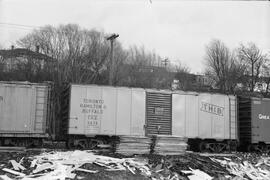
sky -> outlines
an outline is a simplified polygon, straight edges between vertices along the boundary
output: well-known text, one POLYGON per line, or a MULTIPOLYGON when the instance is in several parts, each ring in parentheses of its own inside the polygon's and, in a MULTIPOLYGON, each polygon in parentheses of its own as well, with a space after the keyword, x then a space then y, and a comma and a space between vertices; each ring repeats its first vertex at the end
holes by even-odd
POLYGON ((202 73, 204 69, 205 46, 213 39, 219 39, 225 43, 230 49, 234 49, 241 43, 254 42, 261 49, 265 52, 270 52, 270 1, 210 1, 154 0, 0 0, 0 46, 6 48, 11 46, 15 41, 29 33, 32 29, 47 25, 55 25, 73 23, 80 25, 83 28, 101 30, 108 34, 113 33, 119 34, 118 40, 122 43, 124 48, 128 48, 133 45, 142 46, 147 50, 155 52, 163 58, 168 58, 170 63, 177 64, 180 62, 188 66, 193 73, 202 73))

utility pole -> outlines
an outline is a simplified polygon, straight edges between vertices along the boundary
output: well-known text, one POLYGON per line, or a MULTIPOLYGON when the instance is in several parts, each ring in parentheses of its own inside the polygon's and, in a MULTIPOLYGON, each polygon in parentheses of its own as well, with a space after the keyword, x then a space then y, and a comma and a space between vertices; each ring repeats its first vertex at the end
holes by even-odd
POLYGON ((113 34, 106 39, 109 40, 111 45, 110 57, 110 61, 109 76, 109 85, 113 85, 114 73, 114 65, 113 54, 113 50, 114 40, 120 36, 117 34, 113 34))
POLYGON ((169 62, 168 58, 165 58, 162 62, 164 63, 165 67, 166 68, 169 62))

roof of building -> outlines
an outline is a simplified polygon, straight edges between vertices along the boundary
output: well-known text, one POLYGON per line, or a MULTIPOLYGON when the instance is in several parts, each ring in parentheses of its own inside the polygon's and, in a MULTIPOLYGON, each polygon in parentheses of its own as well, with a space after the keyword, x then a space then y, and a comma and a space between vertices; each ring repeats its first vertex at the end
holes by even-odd
POLYGON ((29 57, 36 59, 53 60, 53 58, 44 54, 38 52, 32 51, 28 49, 22 48, 14 48, 16 49, 4 50, 0 50, 0 56, 2 56, 4 58, 10 58, 26 56, 29 57))

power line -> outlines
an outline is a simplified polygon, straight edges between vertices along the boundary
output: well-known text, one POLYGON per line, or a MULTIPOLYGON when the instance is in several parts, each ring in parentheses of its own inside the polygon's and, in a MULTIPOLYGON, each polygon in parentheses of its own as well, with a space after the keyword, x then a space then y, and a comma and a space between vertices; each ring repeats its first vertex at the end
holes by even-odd
POLYGON ((18 27, 14 27, 12 26, 8 27, 2 26, 0 23, 0 28, 4 29, 7 28, 15 29, 19 30, 23 30, 28 31, 32 29, 28 28, 18 27))
POLYGON ((27 28, 40 28, 40 26, 35 26, 20 24, 10 23, 0 22, 0 25, 6 25, 13 26, 17 26, 27 28))

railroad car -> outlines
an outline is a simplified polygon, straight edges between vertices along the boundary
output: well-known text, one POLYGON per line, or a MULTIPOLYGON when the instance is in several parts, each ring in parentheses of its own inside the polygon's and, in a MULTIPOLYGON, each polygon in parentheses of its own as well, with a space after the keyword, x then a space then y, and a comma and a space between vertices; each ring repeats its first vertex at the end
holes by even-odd
POLYGON ((148 89, 86 85, 80 85, 72 84, 65 93, 70 95, 65 95, 66 99, 70 99, 66 106, 69 110, 69 114, 63 116, 67 118, 63 121, 68 121, 67 132, 69 136, 69 146, 92 147, 99 143, 106 143, 106 138, 122 135, 132 135, 149 136, 157 134, 174 135, 187 137, 192 147, 200 150, 217 151, 227 150, 236 146, 237 135, 236 104, 236 98, 233 96, 219 94, 178 92, 148 89))
POLYGON ((152 136, 157 134, 179 136, 186 137, 192 150, 216 152, 221 152, 227 150, 235 150, 237 145, 243 150, 264 152, 270 152, 270 99, 238 96, 221 94, 148 89, 91 85, 69 84, 62 89, 61 104, 61 112, 55 120, 56 112, 55 103, 52 97, 53 91, 52 83, 4 82, 0 82, 0 145, 29 146, 34 145, 41 146, 44 140, 52 140, 67 141, 68 147, 93 148, 100 144, 107 144, 119 136, 124 135, 152 136))
POLYGON ((91 85, 77 85, 71 84, 64 94, 65 99, 69 99, 63 106, 66 113, 62 116, 65 117, 63 121, 67 125, 66 132, 69 136, 69 146, 75 146, 91 148, 100 143, 107 143, 110 137, 113 137, 119 135, 145 135, 144 131, 145 119, 145 90, 137 88, 111 87, 91 85))
POLYGON ((49 136, 49 132, 48 127, 51 122, 51 118, 52 112, 50 108, 50 101, 51 87, 49 83, 42 83, 40 84, 24 82, 0 82, 0 145, 27 146, 35 145, 40 147, 43 139, 47 139, 49 136))
POLYGON ((258 98, 252 97, 250 98, 238 96, 239 126, 239 141, 240 149, 243 150, 261 152, 270 152, 270 99, 266 98, 258 98))

